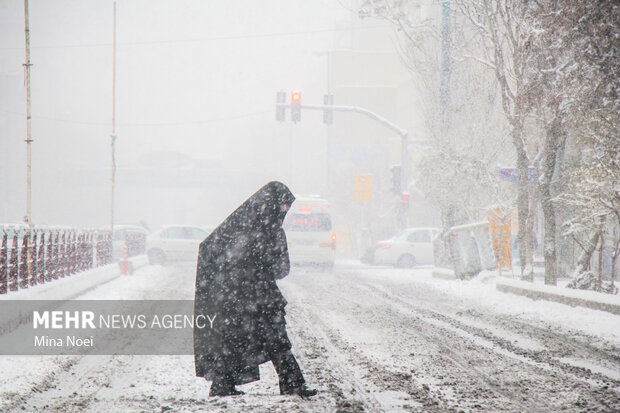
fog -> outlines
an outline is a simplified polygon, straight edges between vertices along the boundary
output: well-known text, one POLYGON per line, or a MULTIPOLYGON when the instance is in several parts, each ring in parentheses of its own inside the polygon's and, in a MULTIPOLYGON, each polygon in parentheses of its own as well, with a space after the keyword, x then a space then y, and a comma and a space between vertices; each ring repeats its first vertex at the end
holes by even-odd
MULTIPOLYGON (((617 279, 620 274, 620 52, 619 1, 534 0, 0 0, 0 306, 0 411, 315 411, 620 412, 620 299, 617 279), (157 344, 190 340, 166 352, 148 352, 141 337, 97 330, 124 349, 105 351, 84 334, 81 349, 65 332, 40 330, 29 337, 29 310, 14 304, 29 302, 60 315, 70 301, 140 304, 161 312, 160 300, 184 300, 194 315, 213 314, 208 331, 157 331, 157 344), (136 357, 124 352, 135 344, 147 354, 170 357, 136 357), (229 220, 225 218, 261 187, 266 188, 229 220), (25 16, 29 16, 30 59, 25 42, 25 16), (234 384, 243 383, 244 397, 217 398, 238 393, 234 384), (302 94, 298 120, 292 97, 302 94), (27 90, 31 91, 31 120, 27 120, 27 90), (140 224, 147 230, 122 228, 122 224, 140 224), (70 358, 17 356, 65 354, 70 358), (208 229, 227 222, 207 236, 208 229)), ((64 311, 65 322, 79 317, 64 311)))
MULTIPOLYGON (((381 21, 361 21, 352 6, 345 1, 210 1, 122 0, 117 2, 116 108, 116 223, 142 222, 152 229, 171 222, 204 225, 218 223, 240 202, 269 180, 282 180, 297 194, 327 194, 327 135, 321 112, 304 111, 301 123, 275 121, 276 91, 301 91, 304 103, 321 103, 328 84, 328 52, 353 49, 359 43, 366 50, 394 51, 391 28, 381 21)), ((113 0, 81 1, 57 1, 30 0, 32 113, 32 220, 35 225, 108 226, 110 219, 111 172, 113 0)), ((23 222, 26 208, 26 109, 23 65, 25 61, 24 4, 22 0, 5 0, 0 5, 0 222, 23 222)), ((343 130, 367 128, 367 124, 350 114, 335 120, 343 130)), ((392 133, 374 125, 382 134, 383 144, 392 133)), ((363 71, 381 71, 381 60, 375 68, 366 66, 363 71)))

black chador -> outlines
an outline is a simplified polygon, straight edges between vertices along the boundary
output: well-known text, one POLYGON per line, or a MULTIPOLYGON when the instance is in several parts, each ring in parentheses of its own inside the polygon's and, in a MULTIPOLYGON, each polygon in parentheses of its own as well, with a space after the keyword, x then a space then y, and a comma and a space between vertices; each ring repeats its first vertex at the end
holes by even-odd
POLYGON ((275 281, 288 275, 290 268, 286 238, 282 225, 285 215, 295 198, 288 188, 280 182, 270 182, 259 190, 241 205, 200 244, 196 278, 195 315, 214 318, 212 325, 194 329, 194 346, 196 375, 212 381, 210 394, 219 396, 241 394, 234 386, 259 380, 259 365, 271 360, 278 374, 281 394, 316 395, 316 390, 307 389, 301 370, 291 351, 291 344, 286 332, 285 313, 286 302, 275 281))

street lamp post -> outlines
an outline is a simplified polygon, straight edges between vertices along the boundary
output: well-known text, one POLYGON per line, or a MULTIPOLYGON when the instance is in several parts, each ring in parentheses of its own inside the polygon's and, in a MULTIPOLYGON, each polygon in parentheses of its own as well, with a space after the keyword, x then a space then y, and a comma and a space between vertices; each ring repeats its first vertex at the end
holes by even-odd
POLYGON ((26 218, 29 230, 32 230, 31 203, 31 167, 32 163, 31 148, 32 139, 31 134, 31 91, 30 70, 32 65, 30 62, 30 43, 29 20, 29 0, 24 0, 25 22, 25 38, 26 60, 24 65, 25 71, 26 95, 26 139, 25 141, 27 145, 27 161, 26 165, 27 171, 27 185, 26 208, 26 218))
POLYGON ((110 230, 111 236, 113 236, 114 228, 114 213, 115 191, 115 184, 116 166, 115 153, 116 131, 116 119, 115 115, 116 111, 116 104, 115 106, 116 98, 116 1, 114 1, 113 6, 113 46, 112 63, 113 67, 112 74, 112 122, 111 145, 111 186, 110 221, 110 230))
POLYGON ((31 91, 30 70, 32 65, 30 61, 30 43, 29 20, 29 0, 24 0, 25 30, 25 41, 26 61, 24 65, 25 71, 26 95, 26 131, 27 157, 26 163, 27 175, 26 213, 26 218, 28 226, 27 239, 27 272, 29 278, 32 270, 31 265, 32 247, 29 239, 33 231, 32 216, 32 154, 31 145, 32 141, 31 130, 31 91))

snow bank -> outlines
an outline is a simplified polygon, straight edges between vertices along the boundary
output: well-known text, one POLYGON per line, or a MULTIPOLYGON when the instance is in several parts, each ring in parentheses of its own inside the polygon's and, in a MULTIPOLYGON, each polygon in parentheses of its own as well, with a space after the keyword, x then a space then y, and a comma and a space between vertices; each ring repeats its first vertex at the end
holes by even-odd
MULTIPOLYGON (((41 310, 48 309, 49 301, 65 301, 73 299, 122 275, 118 262, 91 269, 46 283, 37 285, 15 292, 11 292, 0 296, 0 301, 25 300, 42 300, 41 310)), ((4 305, 0 317, 0 334, 10 332, 21 324, 30 320, 31 312, 23 313, 17 308, 10 308, 4 305)), ((148 261, 146 254, 130 258, 133 269, 146 265, 148 261)))
MULTIPOLYGON (((119 264, 117 262, 107 265, 91 269, 63 278, 58 279, 47 283, 33 286, 26 289, 8 293, 0 296, 0 300, 68 300, 74 298, 99 285, 107 282, 121 275, 119 264)), ((146 255, 140 255, 129 259, 132 263, 134 269, 146 265, 148 262, 146 255)))

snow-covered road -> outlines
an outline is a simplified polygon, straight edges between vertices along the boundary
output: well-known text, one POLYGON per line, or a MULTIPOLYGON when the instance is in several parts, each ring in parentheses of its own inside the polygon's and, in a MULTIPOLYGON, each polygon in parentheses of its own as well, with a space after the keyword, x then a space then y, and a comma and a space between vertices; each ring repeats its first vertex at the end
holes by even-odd
MULTIPOLYGON (((262 381, 240 386, 246 396, 219 399, 207 398, 209 383, 194 376, 192 356, 61 356, 1 357, 0 364, 3 374, 0 383, 0 411, 154 411, 295 412, 360 412, 364 411, 477 412, 620 411, 620 356, 617 337, 620 317, 594 310, 575 309, 559 304, 540 304, 521 297, 502 295, 478 280, 478 287, 430 278, 430 269, 401 270, 367 267, 353 263, 339 264, 332 273, 297 270, 279 283, 289 302, 287 320, 295 351, 310 386, 320 389, 319 395, 309 400, 278 394, 276 373, 270 364, 261 366, 262 381)), ((193 299, 194 266, 156 267, 148 266, 129 277, 120 277, 84 294, 81 299, 193 299)))

